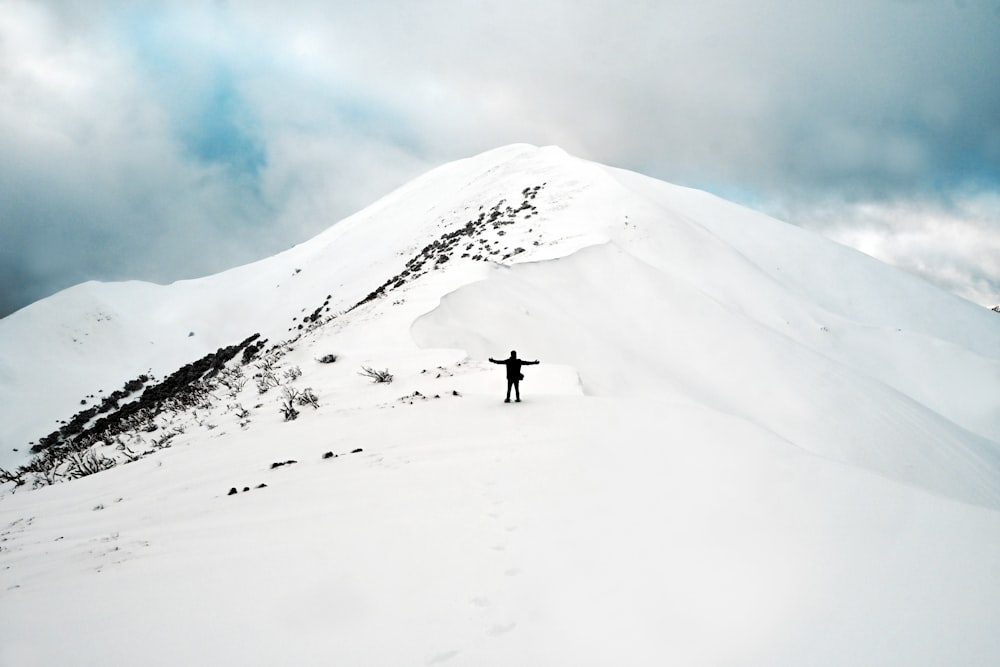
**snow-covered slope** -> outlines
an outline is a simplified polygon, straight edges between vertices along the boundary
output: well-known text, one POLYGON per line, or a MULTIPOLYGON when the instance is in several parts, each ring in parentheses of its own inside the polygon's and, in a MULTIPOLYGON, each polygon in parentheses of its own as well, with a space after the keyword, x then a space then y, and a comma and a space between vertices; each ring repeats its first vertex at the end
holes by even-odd
MULTIPOLYGON (((31 305, 0 320, 0 467, 11 467, 27 458, 27 443, 47 434, 80 408, 81 398, 112 392, 149 369, 158 377, 224 345, 230 345, 257 331, 272 340, 292 334, 305 317, 326 301, 323 313, 335 313, 353 306, 387 278, 399 273, 408 258, 449 229, 476 218, 482 205, 486 213, 503 200, 502 210, 525 201, 522 189, 543 183, 548 173, 558 173, 570 158, 556 149, 537 149, 519 144, 437 168, 311 240, 273 257, 208 277, 162 286, 139 282, 82 284, 31 305)), ((574 237, 587 233, 588 226, 555 214, 561 204, 550 207, 549 238, 561 240, 556 253, 571 252, 574 237)), ((572 170, 560 176, 564 190, 538 198, 550 202, 586 186, 572 170)), ((497 235, 497 249, 510 246, 497 235)), ((539 249, 529 244, 530 256, 538 256, 539 249)), ((503 254, 485 254, 499 260, 503 254)))
POLYGON ((99 458, 136 461, 71 482, 0 495, 0 664, 762 664, 990 664, 1000 650, 993 622, 1000 607, 1000 323, 994 314, 849 249, 709 195, 574 158, 557 149, 518 145, 442 166, 312 240, 275 257, 207 278, 162 287, 138 283, 78 286, 0 320, 0 435, 5 457, 77 410, 81 396, 115 388, 149 369, 159 378, 191 360, 259 332, 270 341, 266 354, 226 363, 230 386, 210 378, 191 408, 167 410, 93 448, 99 458), (511 351, 544 363, 526 370, 523 405, 502 404, 503 372, 485 360, 511 351), (320 407, 300 406, 297 420, 282 419, 282 391, 308 388, 320 407), (357 372, 364 366, 392 370, 394 383, 374 385, 357 372), (252 377, 268 373, 281 384, 261 393, 252 377))

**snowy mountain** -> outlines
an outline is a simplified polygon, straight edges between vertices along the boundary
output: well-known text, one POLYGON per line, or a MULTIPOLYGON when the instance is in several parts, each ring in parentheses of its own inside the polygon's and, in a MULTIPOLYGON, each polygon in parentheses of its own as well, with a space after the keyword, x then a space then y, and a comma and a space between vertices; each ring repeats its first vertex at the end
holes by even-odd
POLYGON ((557 149, 516 145, 440 167, 307 242, 271 258, 209 277, 168 285, 86 283, 34 304, 0 321, 0 467, 26 466, 0 499, 0 664, 768 664, 992 664, 1000 645, 992 620, 1000 608, 1000 323, 995 314, 840 245, 710 195, 574 158, 557 149), (524 404, 504 405, 503 371, 486 360, 511 351, 543 363, 525 370, 524 404), (372 382, 363 369, 391 371, 393 382, 372 382))

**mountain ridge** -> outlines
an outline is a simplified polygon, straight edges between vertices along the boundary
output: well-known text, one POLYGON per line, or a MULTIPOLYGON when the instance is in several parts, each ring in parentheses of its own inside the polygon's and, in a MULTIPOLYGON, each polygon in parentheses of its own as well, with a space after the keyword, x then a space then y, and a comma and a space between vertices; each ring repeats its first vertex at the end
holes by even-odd
MULTIPOLYGON (((491 275, 490 266, 511 266, 571 258, 584 249, 610 244, 659 273, 645 303, 630 303, 631 312, 618 313, 620 322, 676 307, 657 293, 672 293, 679 303, 707 297, 719 310, 701 334, 713 338, 718 349, 763 335, 778 337, 767 346, 802 348, 887 388, 985 440, 974 446, 992 461, 1000 434, 1000 410, 986 392, 956 401, 964 384, 985 387, 1000 366, 990 351, 1000 349, 1000 332, 984 311, 852 250, 708 194, 574 158, 558 148, 511 145, 434 169, 311 239, 276 256, 201 279, 156 286, 135 282, 77 286, 2 322, 0 339, 9 338, 18 320, 55 307, 69 312, 59 334, 73 337, 74 347, 63 343, 62 356, 82 355, 78 375, 96 374, 91 360, 122 359, 115 384, 146 374, 161 375, 256 333, 272 343, 293 337, 437 272, 471 276, 451 281, 458 291, 491 275), (923 371, 907 367, 917 354, 934 363, 936 378, 951 390, 925 386, 923 371), (90 319, 100 331, 67 332, 74 320, 90 319), (741 318, 757 329, 735 336, 724 332, 741 318), (897 334, 891 344, 881 338, 891 328, 897 334), (932 307, 910 308, 919 298, 932 307), (88 304, 79 294, 98 293, 88 304), (83 339, 105 333, 96 344, 83 339), (883 283, 872 295, 866 286, 883 283)), ((716 407, 741 404, 744 388, 726 391, 723 368, 696 382, 697 372, 674 360, 667 371, 646 381, 647 388, 677 383, 704 396, 730 396, 716 407)), ((0 388, 6 392, 4 423, 15 425, 4 438, 25 447, 16 437, 38 422, 17 425, 18 415, 30 415, 35 392, 18 388, 24 367, 0 388)), ((43 391, 60 386, 63 418, 79 409, 81 379, 65 378, 74 371, 56 363, 38 383, 43 391)), ((731 360, 746 386, 769 374, 767 368, 753 365, 755 355, 782 356, 756 346, 746 360, 731 360)), ((653 329, 684 338, 682 328, 664 318, 653 329)), ((613 264, 607 271, 633 275, 634 268, 613 264)), ((772 382, 772 391, 794 404, 779 382, 772 382)), ((792 439, 808 438, 806 421, 792 439)), ((37 324, 23 338, 42 338, 37 324)), ((746 416, 770 406, 742 407, 746 416)), ((799 391, 808 394, 810 383, 801 378, 799 391)), ((617 300, 613 289, 602 303, 617 300)), ((102 399, 92 387, 87 397, 102 399)), ((614 337, 604 342, 614 352, 614 337)))
MULTIPOLYGON (((385 223, 379 213, 389 209, 388 225, 399 228, 397 218, 414 205, 408 200, 421 197, 420 183, 449 178, 450 173, 470 162, 502 162, 525 152, 526 145, 513 145, 440 167, 390 193, 372 206, 349 217, 307 241, 274 256, 199 279, 183 280, 165 286, 135 281, 100 283, 93 281, 66 289, 0 320, 0 364, 0 422, 7 425, 0 437, 0 468, 24 457, 10 457, 11 447, 25 451, 27 442, 45 434, 44 424, 73 413, 84 395, 113 390, 144 371, 163 375, 218 348, 234 343, 259 330, 266 338, 284 335, 328 295, 334 296, 330 311, 345 310, 358 302, 386 276, 398 270, 395 260, 409 246, 418 247, 427 232, 422 229, 411 230, 397 252, 369 242, 371 221, 385 223), (347 243, 348 266, 341 266, 334 281, 323 271, 303 272, 303 266, 320 261, 332 243, 347 243), (53 358, 49 369, 24 359, 18 351, 42 345, 53 358), (55 408, 41 417, 26 420, 43 391, 55 408), (85 367, 73 378, 80 355, 78 348, 91 349, 85 356, 101 358, 102 364, 85 367), (123 317, 140 320, 133 328, 116 336, 117 319, 123 317), (349 243, 360 227, 365 233, 359 243, 349 243), (124 360, 120 367, 104 368, 108 361, 124 360), (89 337, 101 334, 101 342, 88 344, 89 337), (215 300, 204 303, 204 292, 211 292, 215 300), (226 310, 224 319, 212 311, 226 310), (337 292, 345 284, 350 290, 346 293, 337 292)), ((424 194, 418 205, 424 207, 431 203, 424 194)))
MULTIPOLYGON (((14 337, 0 320, 0 390, 20 374, 18 409, 28 418, 62 378, 71 412, 81 407, 70 396, 75 385, 90 393, 88 405, 118 403, 114 417, 87 414, 15 480, 0 482, 0 665, 338 664, 989 664, 1000 654, 1000 362, 996 316, 858 253, 712 196, 577 159, 558 150, 519 145, 449 164, 275 258, 203 280, 147 291, 137 284, 111 287, 120 300, 77 302, 78 291, 31 312, 37 322, 14 337), (541 364, 525 368, 521 403, 502 403, 505 374, 487 360, 512 350, 541 364), (65 320, 44 314, 53 303, 64 309, 65 320), (42 362, 25 352, 51 346, 42 362), (96 392, 83 381, 124 392, 96 392)), ((0 393, 2 437, 10 437, 12 404, 0 393)), ((51 415, 62 409, 56 400, 40 405, 51 415)))

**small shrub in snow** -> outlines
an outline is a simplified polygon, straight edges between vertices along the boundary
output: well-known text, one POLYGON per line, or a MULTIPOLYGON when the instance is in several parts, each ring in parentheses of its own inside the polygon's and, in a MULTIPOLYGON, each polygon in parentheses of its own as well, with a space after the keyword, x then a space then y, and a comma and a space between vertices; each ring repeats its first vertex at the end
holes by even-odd
POLYGON ((259 394, 265 394, 271 388, 280 386, 281 382, 272 370, 268 369, 269 370, 262 370, 254 376, 259 394))
POLYGON ((338 358, 336 354, 327 354, 317 359, 317 362, 327 364, 336 362, 338 358))
POLYGON ((393 376, 387 369, 379 370, 363 366, 360 375, 371 378, 374 383, 391 383, 393 380, 393 376))
POLYGON ((273 352, 263 356, 254 364, 261 372, 268 371, 274 371, 277 361, 278 355, 273 352))
POLYGON ((165 448, 169 446, 171 440, 176 437, 177 433, 167 433, 156 439, 152 442, 154 448, 158 449, 165 448))
POLYGON ((233 412, 237 419, 240 427, 245 429, 250 425, 250 411, 244 407, 241 403, 235 403, 227 406, 228 409, 233 412))
POLYGON ((218 374, 217 379, 219 385, 226 389, 227 393, 230 398, 235 399, 242 390, 248 381, 244 374, 241 366, 235 366, 226 368, 218 374))
POLYGON ((133 450, 124 442, 119 442, 117 445, 117 450, 125 457, 125 462, 130 463, 135 461, 142 457, 141 455, 133 450))
POLYGON ((286 422, 296 419, 300 412, 295 407, 300 392, 291 387, 285 386, 282 391, 282 396, 280 408, 286 422))
POLYGON ((297 366, 292 366, 284 371, 284 376, 286 380, 290 382, 296 380, 302 376, 302 370, 297 366))
POLYGON ((15 472, 8 471, 0 467, 0 484, 7 483, 13 483, 17 486, 24 485, 23 476, 15 472))
POLYGON ((311 388, 304 388, 296 398, 298 405, 303 406, 312 406, 315 410, 319 408, 318 398, 312 390, 311 388))
POLYGON ((99 453, 92 449, 79 453, 73 453, 68 457, 66 474, 70 479, 75 479, 90 475, 116 466, 116 461, 99 453))

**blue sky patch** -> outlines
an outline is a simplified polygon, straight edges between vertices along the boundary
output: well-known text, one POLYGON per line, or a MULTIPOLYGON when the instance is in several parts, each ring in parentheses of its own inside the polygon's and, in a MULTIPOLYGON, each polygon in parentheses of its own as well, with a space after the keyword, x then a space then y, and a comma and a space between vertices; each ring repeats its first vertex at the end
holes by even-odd
POLYGON ((237 81, 238 63, 233 55, 212 44, 193 36, 181 17, 161 12, 135 12, 126 23, 125 39, 136 54, 139 63, 159 95, 160 103, 171 119, 173 133, 188 155, 201 162, 223 166, 238 176, 256 179, 267 160, 265 142, 258 132, 254 112, 240 93, 237 81))

